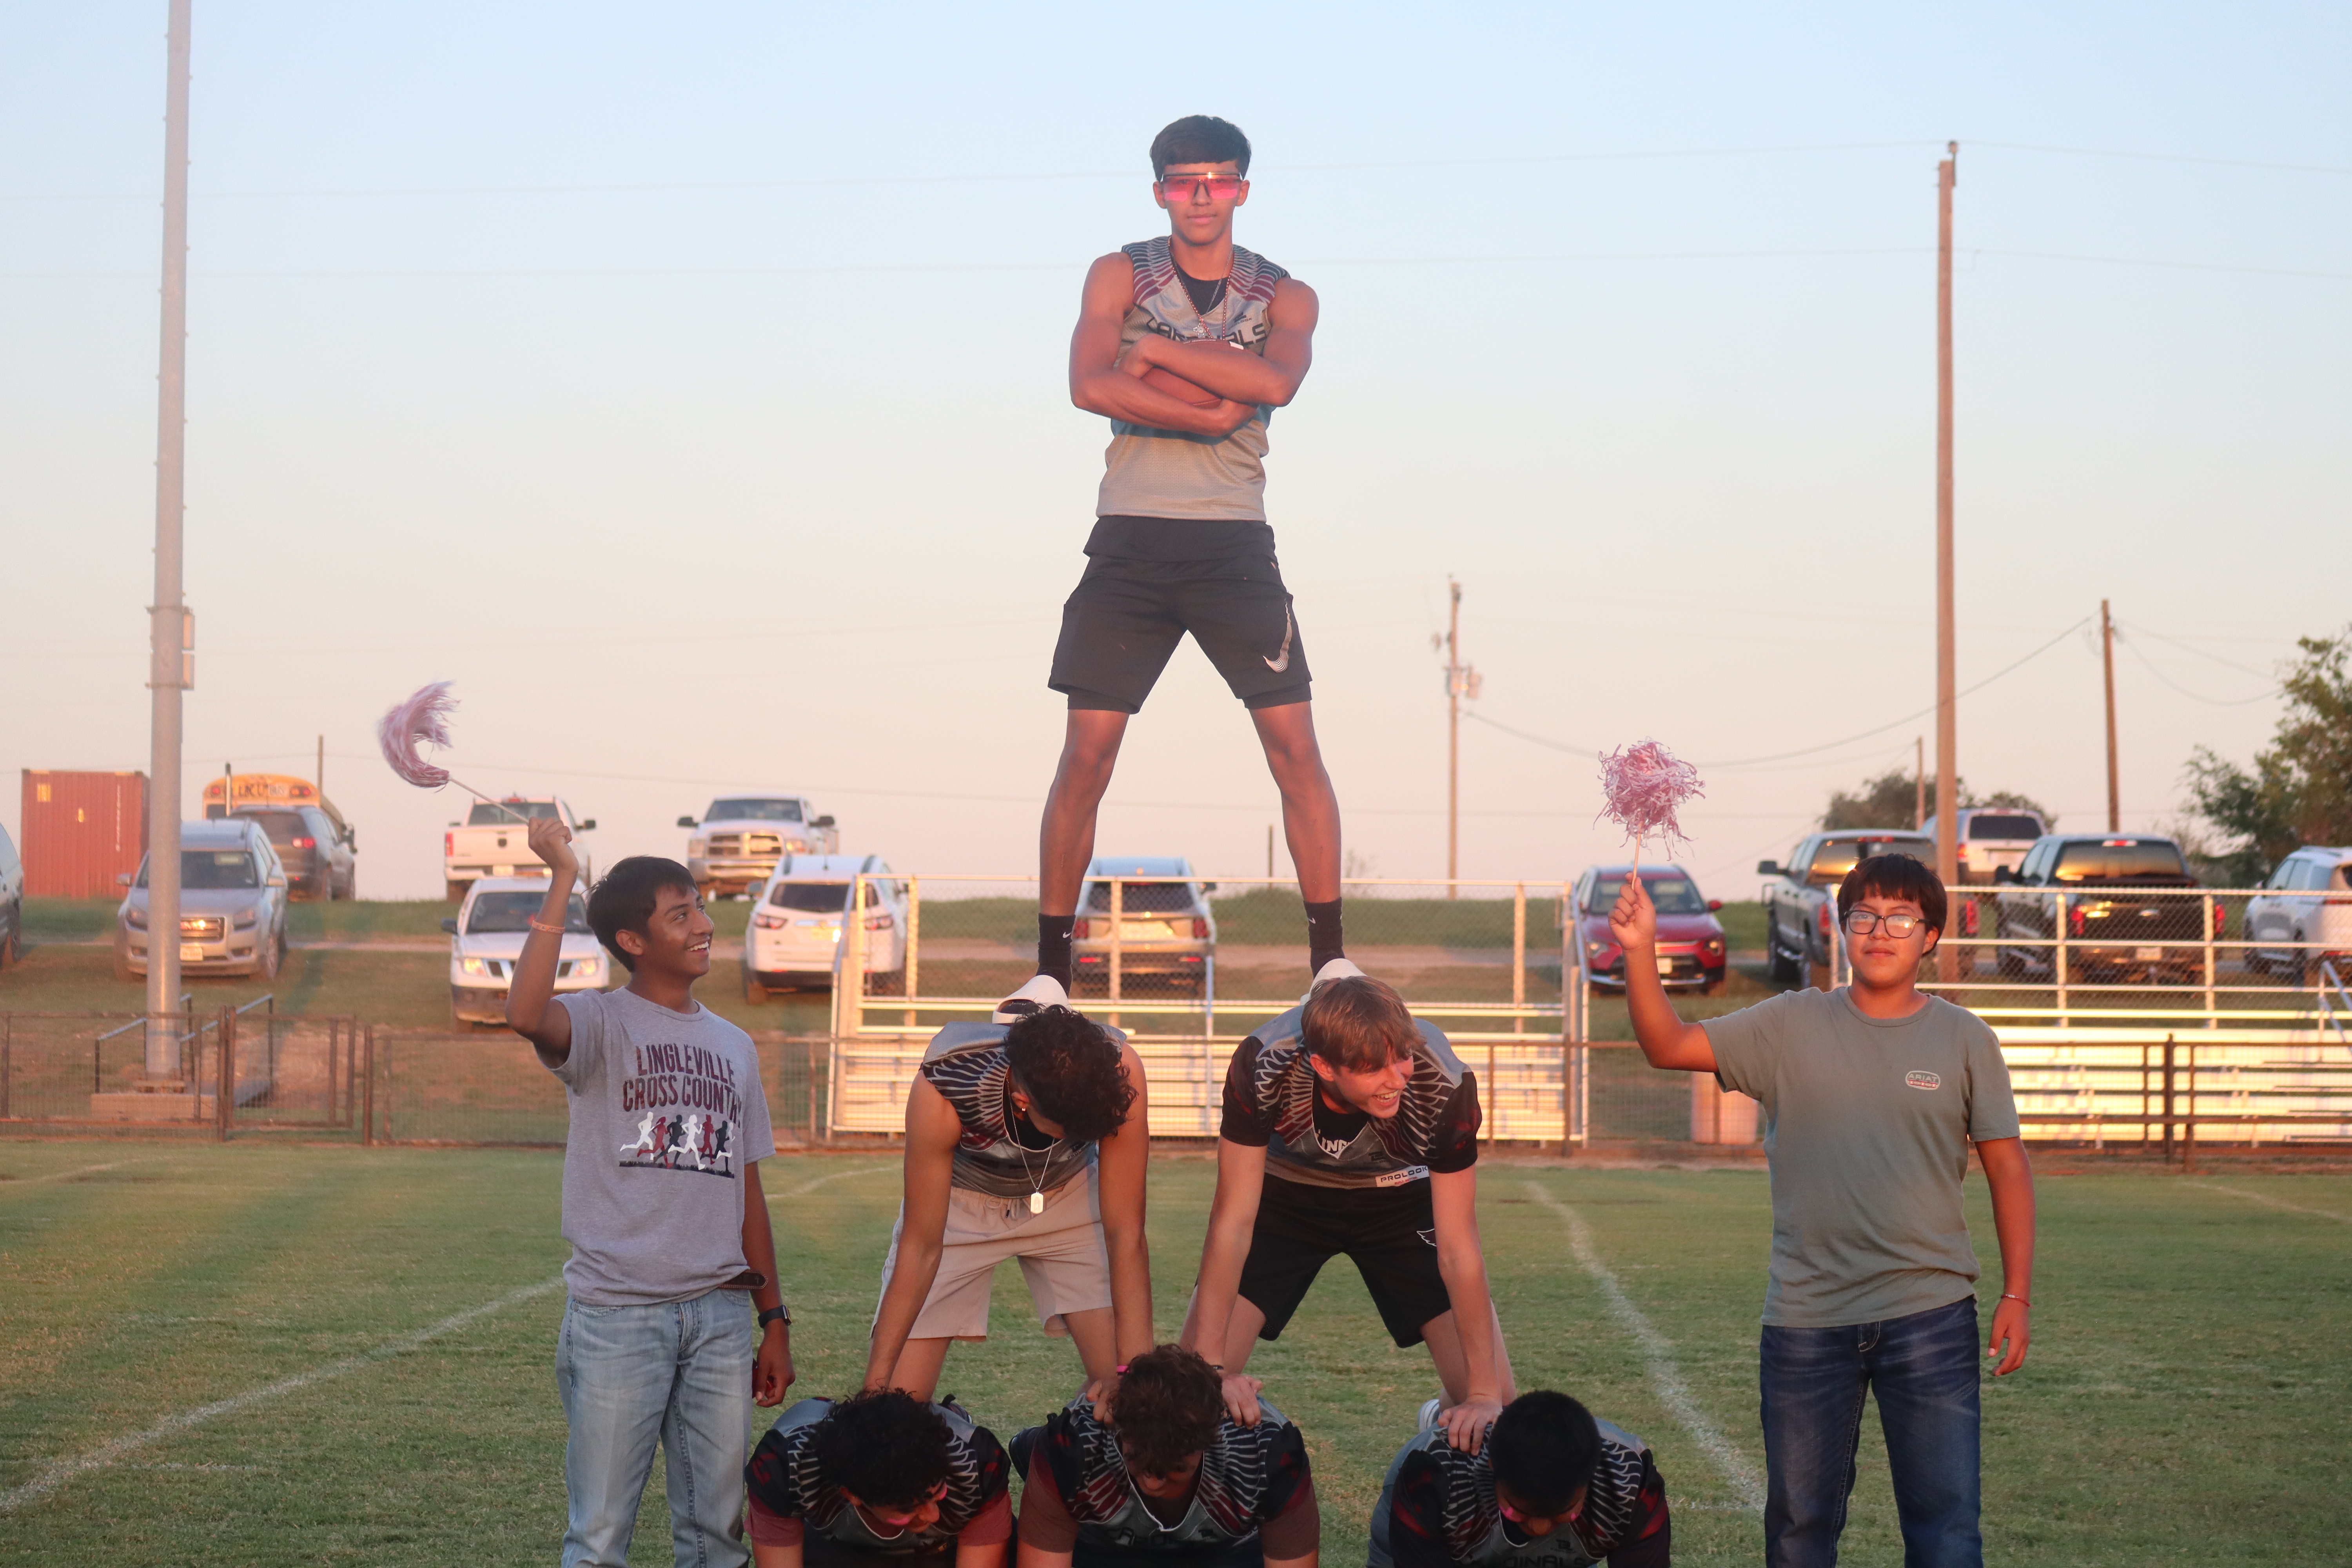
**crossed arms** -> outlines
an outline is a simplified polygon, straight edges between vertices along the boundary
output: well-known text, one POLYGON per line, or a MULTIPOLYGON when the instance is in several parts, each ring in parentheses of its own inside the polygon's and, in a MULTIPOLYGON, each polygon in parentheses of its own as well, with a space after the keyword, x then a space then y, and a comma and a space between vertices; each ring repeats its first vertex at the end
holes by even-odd
POLYGON ((1073 404, 1090 412, 1154 428, 1222 437, 1248 422, 1259 405, 1281 406, 1292 401, 1308 371, 1319 305, 1313 289, 1294 279, 1279 281, 1267 314, 1270 330, 1263 357, 1224 342, 1179 342, 1148 332, 1120 357, 1121 329, 1133 298, 1133 266, 1123 253, 1098 258, 1088 272, 1071 348, 1069 379, 1073 404), (1222 399, 1214 406, 1200 407, 1146 384, 1140 377, 1155 366, 1192 382, 1222 399))

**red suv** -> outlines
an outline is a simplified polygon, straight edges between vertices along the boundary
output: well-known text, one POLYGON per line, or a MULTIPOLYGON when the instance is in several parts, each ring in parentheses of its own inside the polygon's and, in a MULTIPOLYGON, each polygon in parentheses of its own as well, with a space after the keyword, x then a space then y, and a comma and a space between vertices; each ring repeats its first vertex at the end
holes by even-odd
MULTIPOLYGON (((1667 988, 1720 992, 1728 972, 1725 931, 1713 912, 1721 910, 1721 900, 1703 899, 1691 875, 1677 866, 1643 868, 1640 876, 1657 913, 1657 963, 1661 980, 1667 988)), ((1609 931, 1608 917, 1633 868, 1628 864, 1589 867, 1577 879, 1572 896, 1577 912, 1576 939, 1581 945, 1584 965, 1596 984, 1622 987, 1624 954, 1609 931)))

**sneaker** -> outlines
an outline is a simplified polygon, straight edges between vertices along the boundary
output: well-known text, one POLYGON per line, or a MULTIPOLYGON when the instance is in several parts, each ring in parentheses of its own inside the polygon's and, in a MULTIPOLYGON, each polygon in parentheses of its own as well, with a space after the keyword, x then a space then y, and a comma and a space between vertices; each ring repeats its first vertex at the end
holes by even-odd
POLYGON ((1307 994, 1301 998, 1302 1005, 1323 984, 1335 979, 1349 977, 1364 977, 1364 972, 1351 961, 1343 956, 1328 961, 1313 978, 1307 994))
POLYGON ((992 1022, 1000 1025, 1009 1025, 1053 1006, 1068 1006, 1068 997, 1065 988, 1049 975, 1041 973, 1034 976, 1012 994, 998 1004, 992 1016, 992 1022))
POLYGON ((1434 1426, 1437 1422, 1443 1407, 1443 1397, 1432 1397, 1420 1407, 1415 1430, 1427 1430, 1434 1426))

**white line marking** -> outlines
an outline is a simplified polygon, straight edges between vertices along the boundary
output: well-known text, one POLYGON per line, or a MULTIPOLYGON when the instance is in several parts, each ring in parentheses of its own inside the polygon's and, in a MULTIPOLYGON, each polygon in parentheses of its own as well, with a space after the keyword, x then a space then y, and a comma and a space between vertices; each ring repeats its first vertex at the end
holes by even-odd
POLYGON ((0 1183, 0 1193, 16 1187, 42 1183, 69 1180, 91 1173, 108 1171, 126 1166, 159 1163, 162 1157, 146 1157, 113 1161, 0 1183))
POLYGON ((54 1462, 30 1480, 0 1495, 0 1513, 6 1513, 46 1497, 77 1477, 115 1465, 140 1450, 221 1416, 231 1415, 418 1348, 506 1308, 563 1288, 561 1277, 516 1290, 450 1316, 423 1329, 394 1338, 367 1352, 322 1365, 263 1386, 165 1417, 144 1430, 118 1437, 81 1455, 54 1462))
POLYGON ((1764 1500, 1764 1486, 1755 1468, 1699 1409, 1675 1362, 1673 1344, 1651 1324, 1600 1256, 1582 1215, 1535 1182, 1526 1184, 1534 1199, 1553 1210, 1566 1225, 1575 1259, 1595 1281, 1613 1314, 1642 1348, 1651 1384, 1670 1415, 1685 1427, 1730 1483, 1745 1510, 1760 1510, 1764 1500))
POLYGON ((767 1200, 771 1205, 786 1198, 795 1197, 835 1181, 866 1173, 897 1168, 889 1164, 871 1164, 840 1172, 816 1178, 779 1194, 769 1195, 767 1200))
POLYGON ((2345 1224, 2352 1224, 2352 1215, 2298 1205, 2252 1191, 2228 1186, 2210 1181, 2198 1181, 2196 1185, 2280 1209, 2332 1220, 2345 1224))

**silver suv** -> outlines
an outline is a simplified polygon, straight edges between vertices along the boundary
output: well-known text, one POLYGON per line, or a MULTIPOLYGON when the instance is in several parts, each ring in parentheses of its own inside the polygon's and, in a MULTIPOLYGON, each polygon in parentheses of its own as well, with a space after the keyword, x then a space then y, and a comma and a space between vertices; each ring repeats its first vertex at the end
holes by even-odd
MULTIPOLYGON (((183 974, 276 976, 287 952, 287 876, 263 826, 247 816, 183 823, 181 918, 177 937, 183 974)), ((143 858, 137 874, 120 879, 130 889, 119 909, 112 960, 117 979, 127 981, 145 975, 151 934, 148 917, 148 863, 143 858)))

